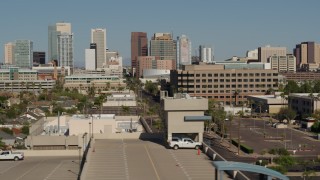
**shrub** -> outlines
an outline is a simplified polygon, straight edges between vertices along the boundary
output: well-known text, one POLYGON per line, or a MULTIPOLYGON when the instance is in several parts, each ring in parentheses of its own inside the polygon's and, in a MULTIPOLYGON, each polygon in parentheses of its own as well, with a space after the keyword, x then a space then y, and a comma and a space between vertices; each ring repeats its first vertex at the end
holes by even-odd
MULTIPOLYGON (((242 144, 240 144, 240 149, 246 153, 251 154, 255 151, 250 147, 246 145, 242 144)), ((237 140, 232 139, 232 144, 236 146, 238 146, 238 144, 237 140)))

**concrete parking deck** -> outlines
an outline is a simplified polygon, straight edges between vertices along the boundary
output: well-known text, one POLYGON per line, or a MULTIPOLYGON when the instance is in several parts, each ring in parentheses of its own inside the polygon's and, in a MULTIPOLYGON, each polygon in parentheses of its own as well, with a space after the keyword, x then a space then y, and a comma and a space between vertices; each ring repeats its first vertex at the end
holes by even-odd
MULTIPOLYGON (((182 180, 189 179, 198 179, 200 180, 213 179, 215 174, 215 170, 211 160, 204 154, 198 155, 196 150, 190 149, 181 149, 177 150, 167 149, 159 142, 155 142, 139 140, 96 140, 92 147, 90 149, 85 167, 82 173, 82 179, 88 180, 113 179, 133 179, 146 180, 155 179, 153 180, 168 179, 182 180)), ((225 173, 225 179, 229 179, 225 173)))

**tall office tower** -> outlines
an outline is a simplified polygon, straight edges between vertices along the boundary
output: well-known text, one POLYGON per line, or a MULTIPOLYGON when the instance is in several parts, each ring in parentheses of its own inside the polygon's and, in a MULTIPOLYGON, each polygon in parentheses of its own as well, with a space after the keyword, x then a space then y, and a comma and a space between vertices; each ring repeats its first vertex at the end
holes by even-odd
POLYGON ((158 56, 160 60, 171 60, 173 63, 173 69, 176 69, 176 45, 176 41, 172 39, 172 37, 170 33, 155 33, 151 40, 150 41, 150 56, 158 56))
POLYGON ((287 52, 286 47, 272 47, 268 45, 268 46, 263 47, 259 47, 258 50, 258 61, 263 63, 267 63, 268 62, 268 58, 271 56, 275 55, 282 56, 286 56, 287 52))
POLYGON ((91 29, 91 43, 95 43, 96 45, 96 50, 97 62, 96 67, 98 68, 102 68, 104 63, 105 63, 106 57, 106 53, 105 55, 107 45, 106 42, 106 29, 97 28, 95 29, 91 29))
POLYGON ((133 75, 134 70, 137 70, 138 56, 148 56, 148 42, 147 33, 145 32, 131 32, 131 70, 133 75))
POLYGON ((59 56, 58 47, 58 35, 62 35, 60 34, 65 33, 71 35, 72 35, 71 30, 71 24, 62 22, 63 23, 57 23, 54 25, 52 25, 48 26, 48 59, 49 61, 54 60, 58 60, 59 56))
POLYGON ((200 45, 199 47, 199 51, 200 61, 203 62, 208 63, 212 63, 213 61, 213 51, 211 46, 205 45, 200 45))
POLYGON ((14 57, 14 52, 15 44, 11 42, 5 44, 4 57, 5 55, 4 59, 5 57, 4 62, 6 64, 15 64, 14 57))
POLYGON ((300 67, 305 64, 319 64, 320 62, 320 44, 316 44, 315 42, 302 42, 301 44, 297 44, 295 49, 293 51, 297 61, 297 66, 300 67))
POLYGON ((14 52, 15 65, 22 68, 31 68, 33 63, 33 42, 29 40, 16 40, 15 43, 15 54, 14 52))
POLYGON ((45 59, 46 53, 44 52, 33 52, 33 66, 38 66, 40 64, 45 64, 45 59))
POLYGON ((62 67, 70 66, 71 70, 72 73, 74 64, 73 53, 73 34, 62 32, 64 33, 58 34, 57 44, 58 52, 58 65, 62 67))
POLYGON ((177 37, 177 69, 181 69, 182 67, 182 65, 190 65, 191 63, 191 42, 187 36, 186 35, 182 35, 179 37, 177 37))

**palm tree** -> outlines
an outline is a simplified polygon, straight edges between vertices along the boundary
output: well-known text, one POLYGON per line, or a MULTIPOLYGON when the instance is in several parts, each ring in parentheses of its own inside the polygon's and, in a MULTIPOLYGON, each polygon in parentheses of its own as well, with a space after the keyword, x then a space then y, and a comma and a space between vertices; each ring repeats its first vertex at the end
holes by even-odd
POLYGON ((82 89, 83 85, 81 84, 79 84, 79 93, 81 94, 82 93, 82 89))
POLYGON ((313 93, 311 93, 307 96, 310 98, 311 109, 311 113, 310 111, 311 115, 314 111, 314 102, 316 97, 315 97, 313 93))
POLYGON ((127 106, 122 105, 121 108, 121 109, 124 114, 124 115, 128 115, 129 111, 130 113, 130 108, 127 106))
POLYGON ((155 107, 151 107, 149 108, 147 113, 150 118, 151 122, 151 128, 153 124, 153 120, 152 116, 156 114, 156 110, 155 107))
POLYGON ((234 104, 236 107, 237 103, 237 97, 240 93, 241 91, 238 89, 236 89, 233 94, 235 98, 235 104, 234 104))
POLYGON ((21 84, 21 88, 24 89, 25 83, 24 81, 19 84, 21 84))
POLYGON ((39 90, 39 93, 43 92, 42 91, 42 84, 40 82, 38 86, 39 90))
POLYGON ((34 90, 35 84, 33 81, 31 85, 32 86, 33 92, 34 94, 34 90))

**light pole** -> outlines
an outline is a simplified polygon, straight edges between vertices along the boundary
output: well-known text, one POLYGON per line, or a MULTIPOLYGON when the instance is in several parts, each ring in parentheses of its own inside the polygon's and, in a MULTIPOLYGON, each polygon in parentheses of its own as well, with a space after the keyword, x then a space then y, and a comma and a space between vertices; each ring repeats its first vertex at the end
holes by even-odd
POLYGON ((89 122, 89 132, 90 140, 92 137, 91 126, 91 122, 89 122))
POLYGON ((93 116, 91 116, 91 122, 92 124, 91 129, 92 127, 91 132, 92 134, 91 135, 92 140, 94 137, 94 130, 93 132, 94 128, 93 125, 94 127, 93 120, 93 116))
MULTIPOLYGON (((265 120, 263 118, 264 132, 263 130, 264 139, 266 134, 265 131, 265 120)), ((268 110, 265 110, 267 115, 268 111, 268 110)))
POLYGON ((81 169, 81 146, 78 146, 79 156, 79 171, 78 175, 80 175, 81 169))
POLYGON ((240 126, 241 120, 242 117, 239 118, 238 127, 238 157, 240 154, 240 130, 241 124, 240 126))

